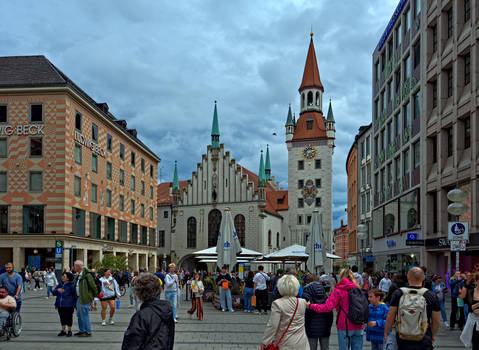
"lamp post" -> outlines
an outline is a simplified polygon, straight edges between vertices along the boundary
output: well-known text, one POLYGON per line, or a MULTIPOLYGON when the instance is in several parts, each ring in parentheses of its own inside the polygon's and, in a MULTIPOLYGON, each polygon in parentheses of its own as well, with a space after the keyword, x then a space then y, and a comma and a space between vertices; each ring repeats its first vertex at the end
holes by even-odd
MULTIPOLYGON (((468 198, 468 193, 464 190, 456 187, 456 188, 451 190, 447 193, 447 197, 452 203, 448 205, 447 211, 452 215, 459 216, 465 213, 468 209, 468 205, 462 202, 468 198)), ((456 250, 455 260, 456 270, 459 270, 459 260, 460 254, 458 250, 456 250)), ((451 247, 452 249, 452 242, 451 247)))
MULTIPOLYGON (((358 246, 360 241, 363 242, 364 240, 368 238, 368 226, 364 224, 359 224, 357 227, 357 232, 358 246)), ((361 244, 360 253, 360 257, 361 261, 360 262, 360 271, 363 271, 364 269, 363 255, 364 249, 363 244, 361 244)))

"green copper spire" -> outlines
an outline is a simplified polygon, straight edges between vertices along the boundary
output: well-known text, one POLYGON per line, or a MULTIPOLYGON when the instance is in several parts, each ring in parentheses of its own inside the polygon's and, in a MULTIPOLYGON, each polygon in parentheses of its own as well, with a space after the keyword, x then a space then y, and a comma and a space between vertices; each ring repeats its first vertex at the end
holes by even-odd
POLYGON ((173 180, 173 184, 172 193, 175 194, 179 194, 180 192, 179 187, 178 176, 177 165, 177 161, 175 161, 174 175, 173 180))
POLYGON ((260 165, 259 170, 258 183, 258 187, 266 187, 266 177, 264 163, 263 154, 263 150, 261 150, 260 165))
POLYGON ((269 145, 267 145, 266 159, 265 164, 265 171, 266 179, 267 181, 271 180, 271 167, 270 158, 269 149, 269 145))
POLYGON ((331 98, 329 102, 329 107, 327 115, 327 121, 330 122, 335 122, 333 114, 332 107, 331 98))
POLYGON ((211 137, 211 146, 214 148, 219 148, 219 138, 220 136, 218 118, 216 101, 215 99, 214 113, 212 126, 211 137))
POLYGON ((287 119, 286 126, 294 126, 292 115, 291 107, 291 103, 289 103, 289 107, 287 119))

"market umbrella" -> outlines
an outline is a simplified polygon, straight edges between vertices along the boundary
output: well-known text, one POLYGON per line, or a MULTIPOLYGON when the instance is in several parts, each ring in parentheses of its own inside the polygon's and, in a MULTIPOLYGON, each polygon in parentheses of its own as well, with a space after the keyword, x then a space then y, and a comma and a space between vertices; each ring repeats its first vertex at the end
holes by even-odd
POLYGON ((318 210, 314 210, 313 213, 310 226, 310 231, 307 240, 306 248, 305 253, 309 255, 308 259, 306 264, 309 271, 313 273, 317 273, 317 269, 323 267, 326 260, 324 245, 324 240, 322 226, 322 218, 320 215, 318 210))
POLYGON ((241 253, 242 249, 234 226, 233 219, 231 213, 231 209, 227 208, 225 211, 224 220, 222 220, 217 242, 216 250, 217 254, 217 266, 221 269, 224 265, 228 265, 232 269, 236 265, 237 261, 237 255, 241 253))

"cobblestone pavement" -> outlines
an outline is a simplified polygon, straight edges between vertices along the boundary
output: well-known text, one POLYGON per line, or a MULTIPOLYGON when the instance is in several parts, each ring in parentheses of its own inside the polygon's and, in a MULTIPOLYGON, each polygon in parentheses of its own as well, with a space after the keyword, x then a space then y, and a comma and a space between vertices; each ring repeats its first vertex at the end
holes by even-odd
MULTIPOLYGON (((53 305, 54 299, 46 300, 42 298, 43 292, 28 292, 22 307, 23 331, 19 338, 0 343, 0 350, 19 350, 28 349, 36 350, 61 348, 70 350, 83 349, 93 350, 100 349, 120 349, 123 335, 135 310, 127 307, 129 298, 123 297, 121 301, 121 307, 115 316, 115 325, 101 326, 100 321, 99 310, 90 314, 92 322, 93 334, 91 338, 73 338, 57 337, 60 328, 58 315, 53 305)), ((181 300, 179 307, 179 322, 176 327, 175 342, 175 350, 215 349, 258 349, 268 317, 266 316, 240 312, 231 313, 227 312, 220 312, 213 308, 212 303, 204 303, 205 320, 201 321, 190 319, 186 312, 190 305, 190 301, 181 300)), ((459 331, 450 331, 441 326, 435 349, 464 349, 459 340, 459 331)), ((330 349, 337 349, 337 334, 334 328, 330 340, 330 349)), ((363 349, 370 349, 369 343, 365 341, 363 349)), ((75 315, 73 330, 77 330, 75 315)))

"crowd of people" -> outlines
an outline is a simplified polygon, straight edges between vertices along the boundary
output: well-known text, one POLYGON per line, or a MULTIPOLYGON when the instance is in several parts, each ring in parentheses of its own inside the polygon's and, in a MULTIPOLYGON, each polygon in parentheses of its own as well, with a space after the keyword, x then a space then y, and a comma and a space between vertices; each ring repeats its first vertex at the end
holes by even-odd
POLYGON ((373 274, 359 273, 357 267, 345 268, 338 273, 304 273, 293 268, 275 273, 265 273, 263 266, 258 266, 257 272, 249 271, 242 280, 237 273, 229 273, 225 265, 218 273, 179 270, 171 263, 166 272, 158 268, 155 275, 144 270, 113 272, 108 268, 101 268, 98 273, 85 267, 81 261, 75 261, 71 271, 64 271, 59 283, 52 268, 43 271, 23 269, 17 273, 12 263, 5 264, 5 273, 0 273, 0 330, 10 311, 21 311, 22 293, 27 289, 46 291, 45 298, 55 297, 55 307, 59 314, 61 329, 57 336, 91 337, 92 333, 89 313, 100 302, 102 327, 114 323, 114 316, 120 296, 120 286, 128 285, 130 306, 136 310, 124 335, 123 349, 149 348, 156 349, 173 349, 175 324, 179 321, 177 306, 182 289, 186 300, 191 299, 191 306, 186 315, 203 321, 204 315, 203 302, 216 294, 219 298, 219 308, 221 312, 240 310, 270 315, 261 344, 261 349, 315 349, 328 350, 332 326, 336 326, 339 350, 362 350, 364 338, 371 343, 372 350, 387 349, 432 350, 442 317, 443 326, 451 330, 461 330, 460 340, 467 346, 479 350, 479 272, 456 271, 452 277, 444 282, 441 276, 428 274, 426 268, 413 267, 405 274, 381 272, 373 274), (451 302, 451 313, 448 321, 445 309, 446 297, 449 293, 451 302), (73 334, 72 327, 75 310, 80 331, 73 334), (159 299, 164 291, 164 300, 159 299))

